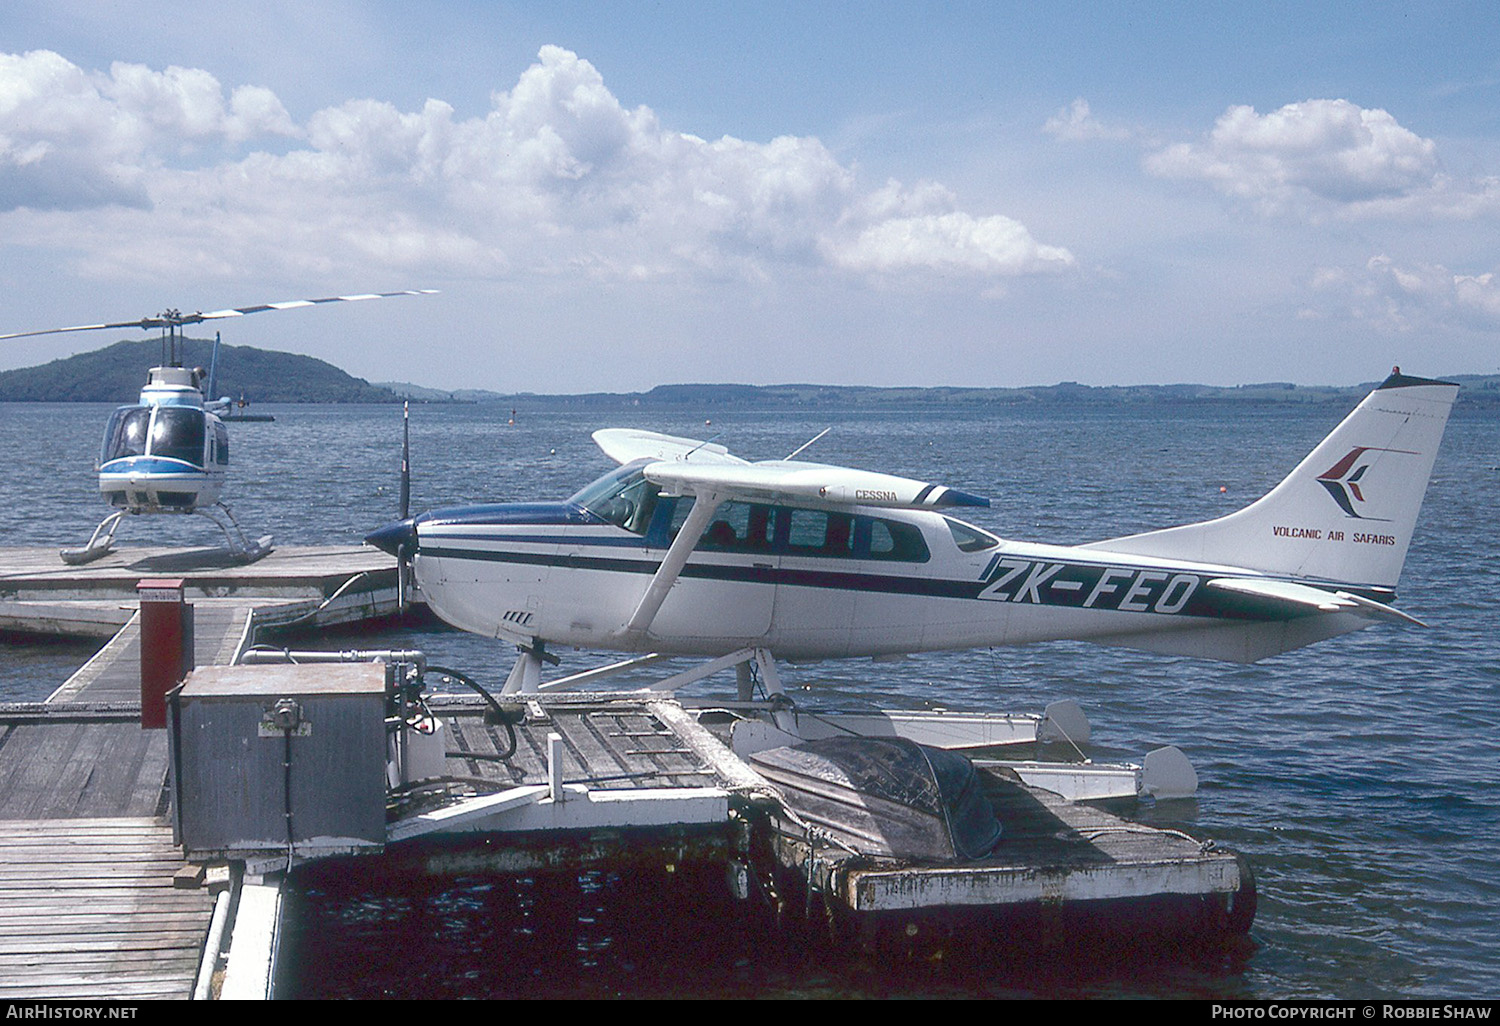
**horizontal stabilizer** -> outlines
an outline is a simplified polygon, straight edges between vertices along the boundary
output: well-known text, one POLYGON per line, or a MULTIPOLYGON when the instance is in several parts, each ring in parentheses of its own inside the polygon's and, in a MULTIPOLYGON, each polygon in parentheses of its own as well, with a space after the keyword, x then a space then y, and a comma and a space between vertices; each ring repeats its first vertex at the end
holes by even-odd
POLYGON ((1248 597, 1265 607, 1264 612, 1276 616, 1302 616, 1323 613, 1350 613, 1367 618, 1392 622, 1404 622, 1425 626, 1421 621, 1391 606, 1342 591, 1333 591, 1293 582, 1246 578, 1215 578, 1206 582, 1209 589, 1248 597))

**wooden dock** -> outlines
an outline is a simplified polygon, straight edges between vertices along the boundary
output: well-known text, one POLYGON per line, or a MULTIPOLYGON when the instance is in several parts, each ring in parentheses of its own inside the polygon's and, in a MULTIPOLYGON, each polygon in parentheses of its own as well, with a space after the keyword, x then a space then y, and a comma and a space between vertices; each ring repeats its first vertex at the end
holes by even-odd
POLYGON ((236 564, 223 549, 121 549, 85 566, 63 565, 54 549, 22 548, 0 549, 0 630, 112 638, 137 609, 136 583, 147 578, 175 578, 184 580, 187 600, 197 608, 201 602, 227 599, 257 608, 260 623, 274 627, 302 619, 315 626, 364 620, 396 611, 396 571, 393 556, 362 546, 281 547, 253 564, 236 564))
POLYGON ((212 899, 204 889, 174 889, 172 876, 183 865, 170 828, 159 816, 0 821, 0 999, 129 1000, 185 998, 192 992, 212 911, 212 899))
POLYGON ((193 608, 195 664, 229 664, 250 635, 252 623, 341 622, 394 612, 394 562, 372 548, 283 548, 255 565, 235 565, 222 550, 122 549, 86 567, 65 566, 52 549, 0 549, 0 628, 33 633, 110 637, 108 644, 42 702, 0 706, 0 997, 119 1000, 191 997, 214 905, 208 889, 173 886, 184 863, 168 818, 166 731, 140 728, 140 640, 136 583, 145 577, 181 577, 193 608))
MULTIPOLYGON (((535 873, 608 861, 659 864, 688 856, 743 869, 744 899, 769 895, 787 909, 813 909, 813 902, 788 898, 799 884, 812 888, 831 921, 874 923, 897 918, 907 938, 918 918, 965 912, 1118 906, 1163 897, 1188 909, 1189 929, 1237 931, 1253 917, 1253 888, 1239 859, 1180 835, 1139 827, 1090 806, 1070 804, 1002 773, 984 772, 986 794, 1005 825, 1002 844, 986 859, 958 866, 904 865, 829 848, 772 786, 667 693, 545 693, 506 697, 520 721, 507 728, 472 697, 432 696, 428 706, 443 724, 420 755, 427 769, 386 792, 377 758, 371 834, 344 835, 396 862, 416 851, 431 872, 535 873)), ((0 706, 0 997, 121 1000, 192 997, 216 900, 189 872, 172 832, 167 732, 140 728, 140 640, 137 581, 180 577, 193 612, 193 652, 198 667, 234 665, 260 625, 338 623, 395 613, 395 561, 372 549, 284 549, 251 566, 236 566, 219 551, 123 550, 86 567, 64 567, 52 550, 0 550, 0 629, 108 636, 109 642, 44 701, 0 706)), ((281 848, 256 839, 241 851, 238 834, 198 846, 195 858, 229 858, 244 870, 238 927, 225 974, 224 994, 263 997, 273 988, 282 872, 300 858, 322 858, 327 839, 294 840, 289 796, 281 848)), ((237 738, 263 736, 265 666, 196 675, 180 692, 184 709, 196 682, 241 675, 200 700, 225 703, 223 718, 202 721, 197 764, 178 747, 179 776, 201 782, 242 747, 237 738), (246 735, 233 716, 254 704, 246 735)), ((284 724, 286 753, 266 787, 283 787, 298 759, 343 759, 327 720, 303 736, 284 724)), ((335 673, 301 664, 298 696, 322 697, 335 673)), ((389 700, 378 672, 370 693, 381 734, 389 700)), ((242 782, 235 786, 252 795, 282 793, 242 782)), ((329 793, 317 800, 346 804, 350 796, 329 793)), ((204 788, 207 803, 224 788, 204 788)), ((184 815, 181 842, 191 847, 184 815)))

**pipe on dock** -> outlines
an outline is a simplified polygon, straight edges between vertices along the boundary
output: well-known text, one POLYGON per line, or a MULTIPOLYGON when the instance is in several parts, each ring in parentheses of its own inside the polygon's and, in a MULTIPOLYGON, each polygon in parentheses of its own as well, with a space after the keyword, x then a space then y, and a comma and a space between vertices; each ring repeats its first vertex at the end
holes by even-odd
POLYGON ((408 663, 415 664, 425 672, 426 654, 420 650, 346 650, 334 652, 326 651, 302 651, 265 647, 255 647, 244 652, 239 661, 242 665, 324 663, 408 663))
POLYGON ((192 1000, 210 1000, 212 979, 222 947, 231 899, 231 889, 225 888, 219 892, 216 898, 210 926, 193 993, 192 1000))

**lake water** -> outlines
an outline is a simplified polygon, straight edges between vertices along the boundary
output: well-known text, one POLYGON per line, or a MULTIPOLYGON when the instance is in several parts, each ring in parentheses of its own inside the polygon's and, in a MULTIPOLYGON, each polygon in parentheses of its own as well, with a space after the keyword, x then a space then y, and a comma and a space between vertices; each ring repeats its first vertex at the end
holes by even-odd
MULTIPOLYGON (((1035 711, 1058 697, 1078 700, 1094 722, 1095 758, 1136 757, 1163 743, 1182 747, 1201 776, 1196 800, 1141 805, 1136 817, 1212 839, 1249 856, 1260 886, 1253 950, 1237 960, 1152 957, 921 971, 788 957, 726 907, 702 904, 613 873, 587 874, 566 883, 474 878, 413 883, 395 893, 356 881, 314 883, 301 898, 309 926, 292 940, 301 968, 287 986, 303 995, 504 996, 1047 995, 1051 996, 1398 997, 1500 996, 1500 794, 1495 783, 1500 743, 1500 571, 1495 494, 1500 481, 1500 411, 1459 405, 1447 432, 1400 588, 1400 605, 1431 627, 1382 625, 1246 667, 1063 643, 938 655, 894 664, 854 661, 783 668, 801 703, 1035 711)), ((991 497, 994 507, 969 519, 1002 536, 1064 544, 1218 516, 1266 492, 1348 411, 1342 406, 1219 405, 935 411, 693 409, 678 415, 632 409, 527 411, 511 426, 508 407, 416 407, 412 423, 413 509, 480 501, 563 497, 610 465, 588 439, 596 427, 635 426, 700 437, 707 431, 747 458, 780 458, 831 424, 806 457, 932 480, 991 497)), ((281 544, 352 543, 395 515, 401 420, 399 407, 272 406, 276 423, 233 425, 229 503, 251 534, 273 533, 281 544)), ((108 407, 0 403, 0 437, 11 470, 0 479, 0 545, 81 545, 103 514, 91 466, 108 407)), ((44 698, 92 649, 0 641, 0 701, 44 698)), ((369 644, 413 644, 485 681, 502 678, 514 656, 495 642, 419 626, 369 644)), ((119 544, 219 544, 211 524, 157 517, 122 524, 119 544)), ((564 667, 590 665, 587 655, 568 653, 564 667)))

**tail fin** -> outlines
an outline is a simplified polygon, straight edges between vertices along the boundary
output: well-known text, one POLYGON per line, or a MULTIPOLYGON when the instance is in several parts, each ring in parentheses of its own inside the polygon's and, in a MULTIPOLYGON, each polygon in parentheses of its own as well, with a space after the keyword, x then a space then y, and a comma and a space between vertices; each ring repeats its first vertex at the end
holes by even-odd
POLYGON ((1129 554, 1172 558, 1245 568, 1270 574, 1393 589, 1399 577, 1441 439, 1458 388, 1456 384, 1401 375, 1398 369, 1362 402, 1273 490, 1252 505, 1219 519, 1100 542, 1085 547, 1129 554))

